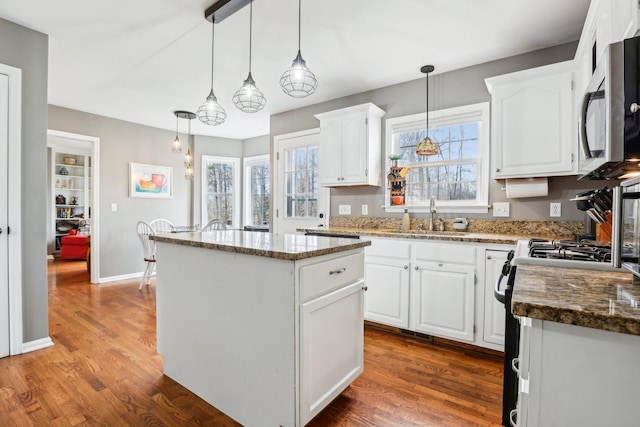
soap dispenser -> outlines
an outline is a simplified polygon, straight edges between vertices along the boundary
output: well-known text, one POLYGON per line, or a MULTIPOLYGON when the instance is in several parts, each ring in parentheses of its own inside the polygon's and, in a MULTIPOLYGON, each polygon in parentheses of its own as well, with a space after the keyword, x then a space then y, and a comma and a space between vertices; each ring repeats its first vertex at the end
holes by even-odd
POLYGON ((405 209, 404 212, 402 220, 402 225, 401 227, 402 231, 408 231, 410 228, 410 219, 409 214, 407 209, 405 209))

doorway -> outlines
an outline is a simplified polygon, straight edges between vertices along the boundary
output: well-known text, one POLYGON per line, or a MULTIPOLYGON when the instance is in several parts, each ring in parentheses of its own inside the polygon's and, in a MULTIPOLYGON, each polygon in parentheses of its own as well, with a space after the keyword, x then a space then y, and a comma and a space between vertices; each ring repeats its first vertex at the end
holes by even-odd
MULTIPOLYGON (((90 267, 90 281, 95 284, 99 283, 99 194, 100 138, 54 130, 47 130, 47 146, 50 151, 51 157, 49 164, 50 189, 48 193, 51 198, 47 237, 49 247, 48 252, 51 256, 55 249, 56 241, 58 237, 56 232, 59 227, 60 220, 55 198, 56 191, 59 187, 57 183, 60 179, 56 157, 55 152, 69 152, 75 163, 77 158, 85 157, 88 163, 84 164, 82 169, 76 164, 65 167, 67 173, 71 170, 82 170, 83 188, 66 189, 68 194, 65 200, 70 196, 78 195, 82 201, 82 221, 72 216, 66 223, 74 227, 81 223, 86 228, 90 238, 87 262, 90 267)), ((76 177, 74 187, 79 187, 76 177)), ((69 212, 73 212, 74 208, 69 206, 69 212)))
POLYGON ((274 232, 278 234, 295 233, 297 229, 304 228, 328 227, 330 189, 318 185, 318 163, 319 129, 311 129, 305 131, 297 132, 274 137, 276 172, 274 182, 274 202, 275 208, 274 223, 274 232))

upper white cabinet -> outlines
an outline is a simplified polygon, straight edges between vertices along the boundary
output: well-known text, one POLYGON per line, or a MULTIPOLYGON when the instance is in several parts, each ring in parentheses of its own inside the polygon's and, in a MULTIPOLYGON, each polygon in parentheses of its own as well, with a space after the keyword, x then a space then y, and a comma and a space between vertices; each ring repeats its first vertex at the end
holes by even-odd
POLYGON ((373 104, 369 103, 324 113, 314 116, 320 120, 320 141, 318 165, 320 185, 330 187, 363 185, 380 186, 382 181, 381 168, 381 119, 385 112, 373 104))
POLYGON ((569 175, 577 173, 573 159, 577 146, 577 126, 573 109, 572 88, 573 71, 575 66, 573 61, 559 63, 485 79, 486 84, 491 95, 492 148, 491 152, 492 166, 492 175, 493 179, 527 177, 569 175))

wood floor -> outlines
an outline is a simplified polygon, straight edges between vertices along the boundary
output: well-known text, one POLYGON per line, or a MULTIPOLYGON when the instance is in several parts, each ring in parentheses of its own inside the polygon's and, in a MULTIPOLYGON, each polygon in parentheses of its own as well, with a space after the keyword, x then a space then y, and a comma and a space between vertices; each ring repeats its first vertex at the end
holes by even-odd
MULTIPOLYGON (((137 279, 99 286, 88 284, 89 277, 84 262, 56 261, 49 264, 49 329, 55 346, 22 355, 0 359, 0 426, 235 426, 240 425, 162 374, 162 359, 155 351, 155 284, 139 292, 137 279)), ((497 357, 435 344, 367 327, 365 333, 365 371, 349 388, 308 425, 315 427, 338 426, 499 426, 501 402, 502 363, 497 357)))

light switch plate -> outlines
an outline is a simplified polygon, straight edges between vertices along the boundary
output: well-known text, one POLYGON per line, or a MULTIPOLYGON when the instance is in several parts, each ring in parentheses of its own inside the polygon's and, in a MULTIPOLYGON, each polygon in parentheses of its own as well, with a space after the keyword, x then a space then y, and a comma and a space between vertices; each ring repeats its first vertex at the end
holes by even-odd
POLYGON ((111 203, 111 210, 112 212, 116 212, 117 210, 117 203, 111 203))
POLYGON ((557 202, 559 203, 550 203, 550 217, 561 217, 561 203, 557 202))
POLYGON ((350 215, 351 213, 351 205, 339 205, 339 214, 342 215, 350 215))
POLYGON ((361 215, 368 215, 368 206, 367 204, 363 204, 362 206, 361 204, 361 215))
POLYGON ((494 202, 493 205, 493 216, 496 217, 509 217, 510 213, 509 214, 510 206, 509 202, 494 202))

